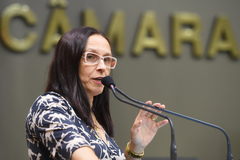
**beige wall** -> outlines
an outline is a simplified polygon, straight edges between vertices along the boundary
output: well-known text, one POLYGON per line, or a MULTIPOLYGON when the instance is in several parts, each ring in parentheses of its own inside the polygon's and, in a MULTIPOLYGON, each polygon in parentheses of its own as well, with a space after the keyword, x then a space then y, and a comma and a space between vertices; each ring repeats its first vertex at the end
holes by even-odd
MULTIPOLYGON (((225 14, 231 27, 237 47, 240 48, 240 42, 239 1, 211 0, 203 0, 199 1, 193 0, 133 0, 129 1, 125 0, 118 1, 106 0, 99 1, 90 0, 86 1, 70 0, 63 10, 66 14, 71 28, 90 21, 84 23, 83 12, 89 9, 93 9, 100 27, 107 32, 113 15, 120 9, 125 16, 124 25, 124 39, 125 51, 120 54, 114 51, 114 56, 118 58, 117 68, 112 72, 112 76, 119 88, 132 97, 142 101, 150 100, 164 103, 168 109, 218 125, 225 129, 230 138, 234 159, 240 159, 240 128, 239 124, 240 100, 240 76, 239 71, 240 63, 239 58, 234 59, 233 53, 219 52, 211 59, 207 58, 208 50, 215 30, 214 25, 216 25, 215 18, 225 14), (173 25, 170 21, 175 12, 186 12, 199 17, 201 30, 200 37, 202 41, 202 58, 196 58, 190 44, 181 44, 182 48, 179 58, 174 57, 173 45, 171 37, 173 25), (145 49, 136 56, 132 54, 133 47, 137 40, 138 30, 141 26, 140 22, 148 10, 155 13, 159 31, 166 48, 165 56, 159 56, 155 50, 145 49)), ((0 1, 1 21, 2 29, 4 9, 15 3, 26 4, 34 14, 37 21, 33 26, 28 26, 22 19, 14 18, 11 22, 9 27, 11 35, 19 39, 24 38, 30 31, 35 32, 37 36, 35 41, 27 51, 19 52, 7 47, 3 37, 5 30, 1 30, 0 55, 0 153, 0 159, 28 159, 24 128, 26 116, 31 105, 38 95, 43 94, 48 66, 53 53, 53 49, 45 53, 41 52, 47 29, 50 24, 49 20, 55 8, 49 6, 50 1, 44 0, 39 1, 21 0, 4 0, 0 1)), ((226 160, 226 141, 224 136, 220 131, 170 115, 175 129, 178 157, 194 157, 200 160, 226 160)), ((111 103, 116 135, 115 140, 123 150, 130 137, 130 128, 138 110, 118 101, 112 96, 111 103)), ((145 151, 146 157, 169 157, 170 139, 170 127, 166 126, 160 130, 154 140, 145 151)), ((65 28, 70 27, 65 24, 65 28)))

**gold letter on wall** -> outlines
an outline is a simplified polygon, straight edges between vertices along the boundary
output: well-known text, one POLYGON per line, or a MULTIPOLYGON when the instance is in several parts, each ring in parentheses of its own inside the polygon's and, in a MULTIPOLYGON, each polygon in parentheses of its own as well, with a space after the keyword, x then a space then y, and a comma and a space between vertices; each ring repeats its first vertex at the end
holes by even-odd
POLYGON ((173 29, 172 33, 173 55, 179 57, 181 53, 182 49, 182 43, 185 42, 190 42, 193 46, 193 55, 197 57, 201 57, 203 55, 202 46, 202 42, 200 36, 201 29, 201 25, 199 17, 197 15, 190 13, 175 13, 173 16, 173 29))
POLYGON ((26 51, 32 47, 37 37, 37 34, 33 32, 29 32, 26 37, 22 39, 18 39, 12 36, 10 32, 10 23, 12 19, 16 17, 20 17, 23 18, 28 25, 35 25, 37 21, 36 17, 34 14, 27 5, 22 5, 17 3, 9 6, 3 11, 1 19, 1 35, 3 43, 10 49, 17 52, 22 52, 26 51))
POLYGON ((217 17, 215 25, 213 29, 213 34, 211 39, 210 42, 209 48, 207 54, 208 52, 208 57, 212 58, 215 57, 218 51, 230 52, 230 55, 234 58, 236 59, 239 58, 239 50, 236 43, 230 24, 227 18, 228 17, 222 16, 218 17, 217 17))
POLYGON ((93 27, 99 30, 101 29, 101 28, 97 20, 95 13, 92 9, 88 9, 84 11, 83 14, 83 24, 84 26, 88 26, 93 27))
POLYGON ((167 52, 167 50, 164 42, 161 36, 161 34, 159 30, 159 27, 157 23, 156 17, 154 12, 149 11, 144 14, 140 24, 139 31, 138 29, 136 41, 133 48, 133 53, 134 55, 138 55, 146 48, 151 49, 155 49, 160 56, 165 56, 167 52))
MULTIPOLYGON (((48 25, 45 37, 43 41, 42 50, 44 52, 48 52, 52 49, 51 48, 55 46, 59 40, 61 36, 61 35, 65 33, 71 29, 71 26, 65 11, 63 8, 55 7, 49 20, 49 25, 48 25), (62 34, 58 33, 59 29, 60 29, 62 34)), ((63 7, 62 5, 61 7, 63 7)))
POLYGON ((107 37, 108 37, 112 44, 115 42, 115 44, 116 45, 111 45, 116 47, 114 47, 115 49, 117 54, 122 55, 125 49, 125 22, 125 17, 123 12, 121 11, 116 11, 118 12, 114 13, 112 20, 110 24, 110 26, 107 33, 107 37))

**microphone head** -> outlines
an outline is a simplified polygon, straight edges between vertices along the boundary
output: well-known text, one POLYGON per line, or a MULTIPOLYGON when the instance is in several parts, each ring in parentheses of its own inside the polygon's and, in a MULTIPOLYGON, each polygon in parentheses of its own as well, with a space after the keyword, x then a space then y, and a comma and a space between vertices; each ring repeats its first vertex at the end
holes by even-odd
POLYGON ((111 89, 111 87, 109 86, 113 85, 115 87, 116 86, 111 76, 107 76, 103 78, 102 77, 101 83, 105 86, 111 89))

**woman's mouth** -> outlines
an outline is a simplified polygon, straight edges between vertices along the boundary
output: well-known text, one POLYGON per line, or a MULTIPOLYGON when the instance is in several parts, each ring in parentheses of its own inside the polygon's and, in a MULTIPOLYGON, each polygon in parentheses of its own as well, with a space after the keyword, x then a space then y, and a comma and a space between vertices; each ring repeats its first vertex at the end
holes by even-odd
POLYGON ((101 82, 102 78, 95 78, 93 79, 94 81, 95 82, 99 84, 103 84, 101 82))

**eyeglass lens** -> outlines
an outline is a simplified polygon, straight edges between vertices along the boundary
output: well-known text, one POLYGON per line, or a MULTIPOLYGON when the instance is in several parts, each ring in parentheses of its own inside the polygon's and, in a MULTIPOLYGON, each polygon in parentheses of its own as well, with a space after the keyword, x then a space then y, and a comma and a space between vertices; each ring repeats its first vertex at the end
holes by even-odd
MULTIPOLYGON (((99 62, 101 58, 98 54, 94 53, 92 53, 88 52, 85 56, 86 56, 85 58, 87 63, 95 64, 99 63, 99 62)), ((113 57, 109 56, 104 56, 103 58, 102 56, 105 65, 108 67, 114 67, 116 63, 116 61, 113 57)))

